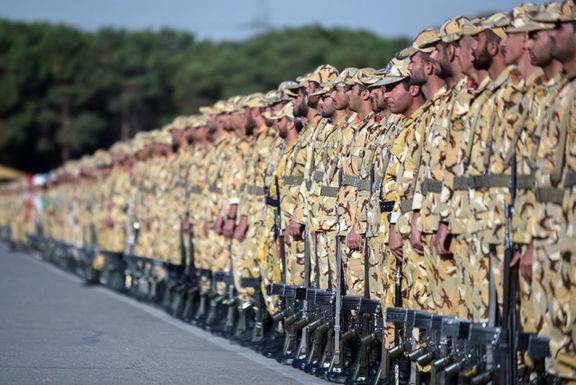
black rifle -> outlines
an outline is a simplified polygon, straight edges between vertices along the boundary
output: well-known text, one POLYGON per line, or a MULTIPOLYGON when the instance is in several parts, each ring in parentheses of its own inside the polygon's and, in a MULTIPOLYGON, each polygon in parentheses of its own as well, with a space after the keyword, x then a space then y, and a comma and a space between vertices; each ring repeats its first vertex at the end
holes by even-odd
POLYGON ((468 349, 468 360, 463 366, 459 376, 459 383, 475 385, 485 385, 492 381, 498 381, 501 370, 501 360, 500 353, 503 340, 502 332, 501 328, 475 324, 471 324, 469 332, 468 349))
POLYGON ((322 376, 329 367, 334 347, 333 331, 334 331, 335 304, 336 296, 335 292, 322 290, 316 290, 315 297, 315 304, 318 316, 318 324, 315 329, 310 350, 306 359, 305 371, 318 376, 322 376))
POLYGON ((518 282, 518 269, 517 265, 513 267, 510 264, 516 251, 516 247, 511 238, 510 228, 511 224, 517 188, 517 167, 515 150, 513 150, 511 160, 511 169, 510 202, 506 209, 505 242, 504 268, 503 277, 503 312, 500 326, 503 334, 502 355, 503 364, 501 369, 500 378, 500 383, 513 385, 517 384, 518 372, 518 360, 516 346, 516 338, 518 331, 518 321, 517 312, 518 292, 517 288, 518 282))

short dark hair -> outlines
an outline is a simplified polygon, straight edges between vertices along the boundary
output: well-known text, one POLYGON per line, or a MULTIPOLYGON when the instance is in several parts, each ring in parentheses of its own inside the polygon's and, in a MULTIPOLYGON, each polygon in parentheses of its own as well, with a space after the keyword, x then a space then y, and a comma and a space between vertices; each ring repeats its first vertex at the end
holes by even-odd
POLYGON ((501 39, 495 32, 490 29, 488 29, 484 31, 485 33, 487 45, 489 43, 500 43, 501 39))
POLYGON ((294 125, 298 133, 300 133, 304 126, 301 120, 302 119, 296 118, 293 119, 294 125))
POLYGON ((411 85, 411 77, 409 76, 405 78, 401 81, 401 83, 407 92, 408 91, 411 85))

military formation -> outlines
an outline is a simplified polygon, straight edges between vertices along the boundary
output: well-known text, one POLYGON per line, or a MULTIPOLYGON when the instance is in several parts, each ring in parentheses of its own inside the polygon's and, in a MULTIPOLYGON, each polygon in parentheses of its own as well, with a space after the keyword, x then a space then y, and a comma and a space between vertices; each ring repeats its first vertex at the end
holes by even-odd
POLYGON ((568 0, 544 5, 523 4, 508 12, 481 18, 452 17, 439 28, 425 29, 383 69, 322 66, 269 92, 234 97, 200 109, 197 115, 179 117, 162 129, 139 133, 133 139, 65 164, 40 181, 29 179, 0 187, 0 227, 2 237, 14 246, 36 248, 48 259, 80 273, 88 280, 157 304, 179 318, 332 382, 355 384, 576 384, 576 81, 576 4, 568 0))

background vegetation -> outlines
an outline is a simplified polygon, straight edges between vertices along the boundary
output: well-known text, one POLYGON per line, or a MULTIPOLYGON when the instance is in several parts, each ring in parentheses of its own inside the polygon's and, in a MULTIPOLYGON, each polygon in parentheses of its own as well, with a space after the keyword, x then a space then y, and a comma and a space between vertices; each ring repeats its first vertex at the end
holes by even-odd
POLYGON ((230 96, 275 88, 280 82, 310 71, 320 64, 329 63, 339 68, 370 66, 377 68, 384 66, 393 54, 408 44, 406 39, 383 39, 369 32, 340 29, 327 29, 316 26, 271 31, 242 42, 222 42, 198 41, 193 34, 169 29, 131 32, 119 29, 104 29, 94 33, 58 24, 14 22, 0 19, 0 163, 31 172, 43 172, 58 166, 61 162, 110 145, 117 140, 132 137, 137 131, 154 129, 172 120, 176 115, 196 113, 198 107, 230 96))

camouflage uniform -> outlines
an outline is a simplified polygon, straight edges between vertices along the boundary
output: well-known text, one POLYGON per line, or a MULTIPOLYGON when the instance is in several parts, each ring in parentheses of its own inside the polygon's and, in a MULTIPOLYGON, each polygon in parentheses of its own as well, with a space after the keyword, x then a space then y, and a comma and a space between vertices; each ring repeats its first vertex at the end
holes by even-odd
POLYGON ((555 99, 555 103, 551 104, 547 110, 536 154, 535 184, 536 188, 536 203, 534 219, 530 224, 535 248, 535 264, 533 280, 532 295, 539 306, 545 304, 546 312, 543 316, 542 327, 540 333, 550 336, 552 356, 554 364, 553 368, 562 377, 576 381, 576 363, 574 303, 576 283, 574 271, 573 242, 565 242, 559 243, 569 224, 568 236, 573 233, 573 224, 567 220, 572 218, 570 204, 573 199, 573 188, 568 189, 566 195, 564 186, 570 185, 568 175, 574 168, 574 133, 576 112, 574 104, 575 89, 574 74, 566 76, 567 84, 563 86, 555 99))

